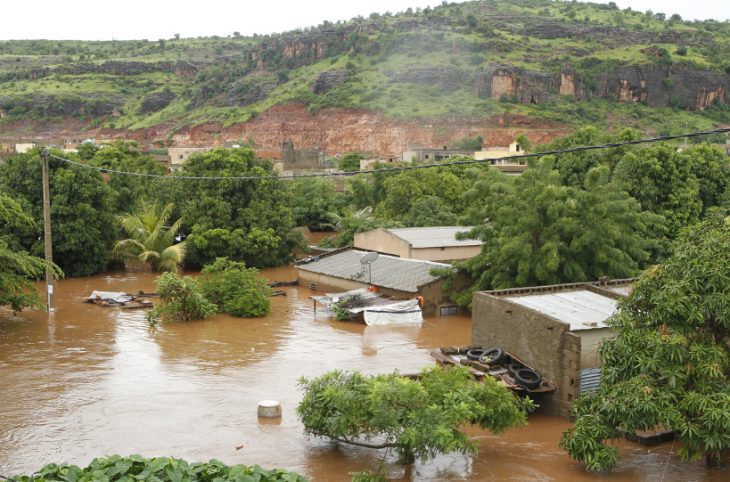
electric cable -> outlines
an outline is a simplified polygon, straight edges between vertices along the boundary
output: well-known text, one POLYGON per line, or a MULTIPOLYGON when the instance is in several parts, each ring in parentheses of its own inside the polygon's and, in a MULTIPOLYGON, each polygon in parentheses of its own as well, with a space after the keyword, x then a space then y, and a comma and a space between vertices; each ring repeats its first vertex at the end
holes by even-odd
POLYGON ((50 157, 63 162, 81 167, 99 171, 98 172, 141 177, 176 180, 290 180, 304 178, 327 177, 350 177, 363 174, 392 173, 438 167, 444 167, 491 163, 506 160, 513 160, 595 150, 616 148, 626 146, 653 143, 685 138, 697 137, 730 132, 730 127, 726 128, 719 128, 707 131, 696 131, 682 134, 670 135, 597 145, 573 147, 569 148, 488 159, 478 160, 473 159, 416 165, 400 166, 372 169, 348 172, 325 172, 307 173, 295 175, 247 176, 197 176, 165 175, 135 172, 121 171, 82 163, 51 154, 50 157))

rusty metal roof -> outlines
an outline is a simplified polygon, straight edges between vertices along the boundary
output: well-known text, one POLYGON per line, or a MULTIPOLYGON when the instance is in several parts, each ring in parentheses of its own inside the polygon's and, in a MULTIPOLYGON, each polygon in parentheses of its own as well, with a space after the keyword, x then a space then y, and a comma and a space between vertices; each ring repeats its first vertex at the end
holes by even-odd
MULTIPOLYGON (((420 287, 436 281, 441 278, 430 274, 430 270, 434 268, 452 268, 449 264, 402 258, 382 254, 371 264, 372 274, 372 284, 378 286, 416 294, 420 287)), ((318 261, 297 265, 298 269, 322 274, 344 279, 353 280, 367 284, 369 280, 368 266, 360 264, 360 259, 369 252, 352 249, 321 257, 318 261)))

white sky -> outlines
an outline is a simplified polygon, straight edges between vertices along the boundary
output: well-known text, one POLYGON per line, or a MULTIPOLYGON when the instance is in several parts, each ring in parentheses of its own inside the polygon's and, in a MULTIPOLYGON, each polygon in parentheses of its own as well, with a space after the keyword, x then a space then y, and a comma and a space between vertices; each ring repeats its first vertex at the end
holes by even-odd
MULTIPOLYGON (((79 39, 83 40, 140 39, 154 40, 173 37, 176 33, 184 37, 209 36, 213 35, 228 36, 237 31, 244 35, 280 32, 319 24, 324 20, 346 20, 359 15, 367 16, 372 12, 394 12, 412 8, 438 5, 440 1, 418 0, 369 0, 363 1, 327 0, 196 0, 117 0, 113 2, 100 0, 0 0, 0 15, 3 20, 0 30, 0 40, 15 39, 79 39)), ((677 12, 685 19, 713 18, 717 20, 730 20, 730 0, 613 0, 622 8, 630 6, 633 10, 663 12, 668 16, 677 12)), ((609 3, 603 0, 593 0, 599 3, 609 3)))

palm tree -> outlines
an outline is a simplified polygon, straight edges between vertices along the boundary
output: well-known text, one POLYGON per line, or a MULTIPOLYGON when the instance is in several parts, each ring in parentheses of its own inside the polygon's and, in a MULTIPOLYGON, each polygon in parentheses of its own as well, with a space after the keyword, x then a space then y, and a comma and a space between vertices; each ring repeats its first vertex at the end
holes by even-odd
POLYGON ((171 202, 162 208, 156 205, 144 203, 137 214, 125 214, 117 216, 117 221, 129 237, 116 243, 113 250, 113 255, 118 259, 133 263, 149 264, 153 271, 168 271, 179 272, 185 256, 186 250, 185 241, 175 244, 175 240, 183 219, 179 219, 171 225, 167 225, 174 206, 171 202))

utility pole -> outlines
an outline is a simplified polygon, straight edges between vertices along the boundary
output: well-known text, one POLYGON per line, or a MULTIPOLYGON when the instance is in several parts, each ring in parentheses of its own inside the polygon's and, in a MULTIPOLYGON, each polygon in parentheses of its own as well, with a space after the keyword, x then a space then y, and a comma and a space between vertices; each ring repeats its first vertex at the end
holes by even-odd
POLYGON ((46 269, 47 301, 48 312, 54 312, 53 301, 55 281, 52 265, 53 261, 52 254, 51 224, 50 209, 49 171, 48 159, 49 155, 48 149, 44 148, 41 154, 42 166, 43 201, 44 221, 44 236, 45 258, 47 264, 46 269))

